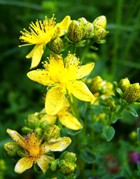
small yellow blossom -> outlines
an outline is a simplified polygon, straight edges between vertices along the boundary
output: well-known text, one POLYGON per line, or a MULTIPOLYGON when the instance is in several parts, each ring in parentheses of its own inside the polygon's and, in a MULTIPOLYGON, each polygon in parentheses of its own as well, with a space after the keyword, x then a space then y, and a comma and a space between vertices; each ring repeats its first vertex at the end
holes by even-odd
POLYGON ((42 145, 42 140, 37 138, 34 133, 28 134, 25 138, 20 135, 17 131, 13 130, 7 129, 7 132, 16 143, 25 150, 25 152, 24 157, 20 159, 17 163, 15 167, 15 172, 20 173, 21 173, 28 169, 32 167, 34 163, 37 163, 38 165, 44 173, 45 173, 48 168, 49 162, 53 160, 54 160, 54 158, 45 154, 49 153, 47 152, 56 151, 62 151, 66 149, 69 145, 71 143, 71 139, 67 137, 57 138, 59 139, 52 140, 45 142, 42 145))
POLYGON ((45 119, 48 123, 49 124, 55 124, 57 117, 61 123, 61 124, 70 129, 74 130, 78 130, 82 128, 83 127, 81 123, 77 120, 77 118, 72 115, 69 111, 69 108, 70 106, 67 99, 65 97, 65 99, 61 107, 60 111, 58 111, 58 113, 54 115, 45 114, 41 119, 41 121, 45 121, 45 119))
POLYGON ((63 60, 62 56, 60 55, 51 55, 49 60, 49 64, 48 62, 44 63, 44 69, 34 70, 31 71, 27 73, 27 75, 30 79, 43 85, 51 87, 46 94, 45 107, 47 114, 51 115, 55 115, 61 109, 64 99, 65 101, 65 96, 68 92, 69 95, 73 95, 77 98, 83 101, 92 102, 94 101, 94 97, 84 82, 81 81, 81 79, 90 73, 94 67, 94 63, 90 63, 85 65, 79 65, 79 60, 76 56, 72 54, 68 54, 68 56, 63 60), (65 66, 64 64, 65 61, 65 66))
POLYGON ((31 51, 29 54, 27 54, 26 58, 32 58, 31 67, 32 68, 36 67, 39 63, 43 54, 44 50, 46 44, 49 43, 52 38, 54 38, 54 36, 59 37, 65 34, 67 30, 71 20, 70 21, 70 16, 66 16, 60 23, 56 24, 54 17, 50 18, 50 19, 46 17, 44 21, 42 22, 37 20, 35 23, 31 22, 30 24, 29 31, 25 29, 24 28, 22 32, 21 30, 21 34, 22 34, 19 39, 23 42, 28 43, 24 45, 35 45, 35 46, 31 51))

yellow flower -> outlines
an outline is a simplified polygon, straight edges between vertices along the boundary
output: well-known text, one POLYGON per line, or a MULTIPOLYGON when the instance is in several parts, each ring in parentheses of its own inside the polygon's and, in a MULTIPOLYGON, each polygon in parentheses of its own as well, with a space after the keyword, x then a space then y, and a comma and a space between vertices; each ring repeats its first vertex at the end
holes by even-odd
POLYGON ((44 21, 42 22, 37 20, 35 23, 31 22, 30 24, 29 31, 25 29, 24 28, 22 32, 21 30, 21 34, 22 34, 19 39, 23 42, 28 43, 24 45, 35 45, 35 46, 31 51, 29 54, 27 54, 26 58, 32 58, 31 67, 32 68, 36 67, 40 62, 41 58, 43 54, 45 45, 50 42, 50 40, 56 36, 60 37, 60 36, 64 35, 67 30, 71 20, 70 21, 70 16, 66 16, 63 20, 63 21, 57 24, 56 23, 54 19, 54 17, 50 18, 50 19, 46 17, 44 21))
POLYGON ((25 152, 24 157, 20 159, 17 163, 15 167, 15 172, 20 173, 21 173, 28 169, 32 167, 34 163, 37 163, 38 165, 44 173, 45 173, 48 168, 49 162, 53 160, 54 160, 54 158, 47 155, 45 155, 49 152, 54 151, 62 151, 68 147, 71 142, 71 139, 67 137, 57 138, 59 139, 54 140, 54 139, 43 143, 42 145, 41 141, 42 142, 41 138, 39 141, 38 137, 37 139, 34 133, 32 133, 26 136, 25 138, 20 135, 17 131, 13 130, 7 129, 7 132, 16 143, 25 150, 25 152))
POLYGON ((30 79, 43 85, 51 87, 46 94, 45 107, 47 114, 51 115, 55 115, 61 109, 64 99, 65 101, 65 96, 68 92, 69 95, 73 95, 77 98, 83 101, 92 102, 94 101, 94 97, 92 93, 89 90, 85 83, 80 80, 81 79, 90 73, 94 67, 94 63, 90 63, 83 66, 79 65, 79 60, 76 56, 72 54, 68 54, 68 56, 64 59, 64 63, 61 55, 51 55, 50 57, 49 64, 48 62, 44 63, 44 68, 46 69, 35 70, 28 72, 27 75, 30 79), (65 61, 65 66, 64 64, 65 61))
MULTIPOLYGON (((78 130, 82 128, 83 128, 82 124, 78 121, 76 117, 75 117, 69 112, 69 108, 70 106, 67 99, 65 97, 65 99, 61 107, 60 111, 57 111, 59 112, 55 115, 53 115, 45 114, 41 119, 41 121, 47 121, 49 125, 50 124, 55 124, 57 117, 61 123, 61 124, 70 129, 74 130, 78 130)), ((44 111, 45 110, 41 111, 44 112, 44 111)))

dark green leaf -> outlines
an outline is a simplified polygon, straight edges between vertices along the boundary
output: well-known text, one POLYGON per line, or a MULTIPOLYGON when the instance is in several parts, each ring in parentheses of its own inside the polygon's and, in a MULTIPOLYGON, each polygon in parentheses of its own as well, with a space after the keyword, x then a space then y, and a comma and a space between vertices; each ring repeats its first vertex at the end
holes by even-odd
POLYGON ((138 117, 138 113, 137 112, 133 107, 130 107, 126 109, 130 112, 128 113, 132 114, 134 117, 138 117))
POLYGON ((114 137, 115 131, 113 127, 111 126, 105 126, 103 129, 103 136, 107 139, 105 140, 109 141, 114 137))

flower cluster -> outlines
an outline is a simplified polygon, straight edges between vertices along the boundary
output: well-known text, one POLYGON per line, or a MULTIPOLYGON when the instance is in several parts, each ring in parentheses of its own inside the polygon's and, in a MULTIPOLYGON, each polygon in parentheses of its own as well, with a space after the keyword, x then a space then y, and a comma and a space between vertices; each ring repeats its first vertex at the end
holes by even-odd
MULTIPOLYGON (((17 156, 22 157, 18 161, 15 167, 15 172, 21 173, 30 168, 36 163, 46 176, 48 171, 52 178, 57 177, 57 174, 63 176, 70 176, 71 178, 75 178, 76 160, 77 158, 75 153, 66 151, 63 152, 72 142, 71 138, 66 136, 71 130, 74 134, 83 130, 86 131, 86 127, 94 132, 93 130, 94 124, 99 122, 102 124, 97 127, 103 138, 109 141, 114 137, 115 129, 110 125, 115 123, 121 117, 123 110, 127 109, 132 114, 135 116, 137 115, 134 109, 130 107, 130 105, 140 100, 140 87, 139 83, 131 84, 127 78, 123 79, 118 83, 116 82, 112 83, 105 80, 98 76, 92 77, 87 80, 87 76, 90 75, 94 67, 94 63, 92 60, 88 62, 75 52, 80 48, 84 48, 88 46, 94 49, 94 43, 98 44, 105 43, 105 38, 108 33, 106 29, 107 22, 105 16, 100 16, 91 22, 87 21, 84 17, 72 21, 70 16, 66 16, 61 22, 57 23, 54 17, 50 18, 46 17, 44 21, 37 20, 34 24, 32 21, 29 26, 29 30, 24 29, 21 32, 20 40, 25 43, 23 46, 28 45, 35 45, 31 51, 25 58, 32 58, 30 70, 27 74, 29 79, 46 87, 43 108, 38 112, 28 115, 22 130, 25 136, 21 136, 16 130, 7 129, 7 132, 14 141, 5 143, 4 147, 9 156, 13 157, 17 156), (44 60, 45 49, 49 54, 44 60), (84 121, 86 117, 90 122, 90 123, 84 121), (40 63, 42 59, 42 68, 40 63), (60 153, 56 155, 56 152, 62 152, 60 153), (87 126, 84 125, 85 122, 87 126)), ((110 173, 117 172, 119 169, 118 162, 111 156, 106 157, 106 168, 110 173), (112 167, 112 162, 115 165, 112 167)), ((89 154, 85 154, 87 157, 89 154)))

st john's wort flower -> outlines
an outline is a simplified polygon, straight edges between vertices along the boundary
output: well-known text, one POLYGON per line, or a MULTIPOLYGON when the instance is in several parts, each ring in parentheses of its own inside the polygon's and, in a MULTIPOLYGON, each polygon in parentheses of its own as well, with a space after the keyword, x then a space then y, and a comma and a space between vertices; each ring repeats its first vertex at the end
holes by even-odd
POLYGON ((70 144, 71 143, 71 139, 68 137, 60 137, 56 139, 51 140, 43 142, 42 144, 42 139, 38 139, 33 132, 25 137, 22 137, 17 131, 9 129, 7 129, 7 132, 16 143, 23 149, 24 149, 23 157, 18 161, 15 167, 15 172, 20 173, 21 173, 30 168, 36 163, 41 169, 44 173, 45 173, 49 166, 49 163, 54 160, 54 158, 46 154, 50 152, 61 151, 65 150, 70 144))
POLYGON ((24 28, 22 32, 21 30, 21 35, 19 39, 23 42, 27 44, 23 45, 35 45, 34 47, 29 54, 27 54, 26 58, 32 58, 31 67, 32 68, 36 67, 40 63, 42 55, 43 55, 44 51, 45 45, 49 43, 54 36, 57 37, 63 36, 66 32, 71 21, 70 16, 66 16, 62 21, 62 22, 56 24, 54 17, 50 18, 50 19, 46 17, 44 21, 38 21, 38 19, 35 23, 31 22, 30 24, 29 31, 25 29, 24 28))
MULTIPOLYGON (((47 121, 49 125, 50 124, 55 124, 57 118, 59 119, 60 123, 66 127, 67 128, 73 130, 78 130, 82 128, 83 127, 82 125, 75 116, 72 115, 69 110, 70 106, 67 99, 65 97, 65 99, 61 107, 60 111, 59 111, 54 115, 45 114, 41 119, 42 123, 43 121, 47 121)), ((43 109, 42 113, 44 111, 43 109)))
POLYGON ((91 72, 94 67, 94 63, 90 63, 85 65, 80 65, 79 60, 74 54, 68 54, 68 55, 63 62, 63 57, 60 55, 51 55, 49 61, 49 62, 44 63, 44 69, 33 70, 27 73, 27 76, 32 80, 41 84, 45 86, 49 86, 50 88, 47 93, 46 96, 45 103, 45 107, 47 114, 51 115, 55 115, 60 110, 65 99, 65 95, 67 94, 71 95, 71 94, 77 98, 83 101, 92 102, 94 101, 94 97, 84 82, 81 81, 82 78, 86 76, 91 72))

